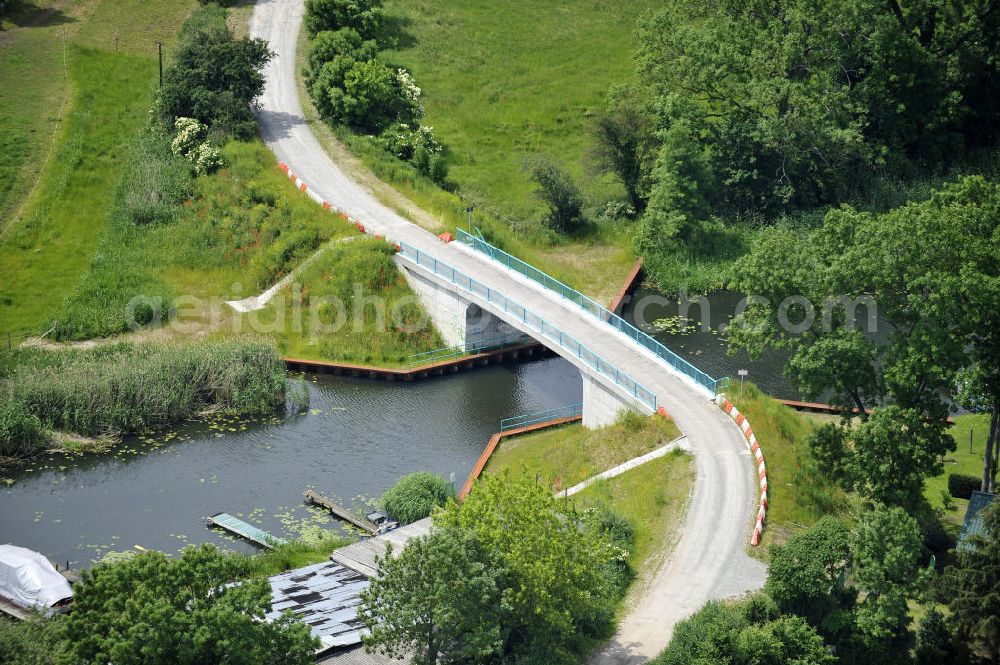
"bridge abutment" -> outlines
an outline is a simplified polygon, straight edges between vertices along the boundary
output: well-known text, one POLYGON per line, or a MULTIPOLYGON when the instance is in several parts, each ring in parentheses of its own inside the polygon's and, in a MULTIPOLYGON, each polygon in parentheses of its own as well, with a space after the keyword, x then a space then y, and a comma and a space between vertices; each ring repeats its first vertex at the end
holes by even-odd
POLYGON ((629 410, 633 411, 637 410, 636 405, 630 401, 608 389, 602 382, 592 377, 585 371, 581 371, 583 392, 582 405, 582 425, 588 429, 596 429, 615 423, 622 411, 629 410))
POLYGON ((478 342, 490 342, 504 337, 507 344, 521 336, 527 341, 530 337, 499 317, 483 309, 478 305, 461 296, 455 291, 444 288, 421 273, 410 269, 405 265, 397 263, 407 281, 442 337, 447 346, 464 346, 468 351, 478 342))

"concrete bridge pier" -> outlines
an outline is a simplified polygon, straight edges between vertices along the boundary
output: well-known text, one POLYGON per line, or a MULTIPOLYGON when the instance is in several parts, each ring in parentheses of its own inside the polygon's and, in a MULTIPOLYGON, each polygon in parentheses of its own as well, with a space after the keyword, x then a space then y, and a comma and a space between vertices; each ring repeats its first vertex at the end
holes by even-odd
POLYGON ((603 382, 590 376, 587 371, 581 370, 583 394, 582 405, 582 425, 588 429, 597 429, 614 423, 624 410, 639 411, 637 404, 627 399, 605 386, 603 382))

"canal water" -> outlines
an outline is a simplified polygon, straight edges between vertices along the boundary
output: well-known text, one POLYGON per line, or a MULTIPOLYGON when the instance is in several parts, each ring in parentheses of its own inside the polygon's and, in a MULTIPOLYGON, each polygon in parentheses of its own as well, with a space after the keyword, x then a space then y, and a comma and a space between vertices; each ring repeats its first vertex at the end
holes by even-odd
POLYGON ((801 399, 782 372, 789 353, 782 350, 768 349, 758 359, 752 360, 742 351, 733 357, 727 354, 726 329, 743 297, 733 291, 720 291, 708 294, 703 304, 689 303, 686 307, 677 297, 668 297, 645 284, 636 289, 622 310, 622 317, 649 334, 696 367, 714 378, 730 377, 736 381, 740 369, 748 370, 747 378, 773 397, 797 400, 801 399))
POLYGON ((302 504, 302 494, 308 487, 359 510, 406 473, 425 469, 451 479, 459 489, 501 418, 578 403, 582 392, 579 371, 562 359, 552 358, 516 365, 499 365, 413 383, 397 383, 327 376, 306 378, 310 403, 305 413, 255 421, 219 419, 209 423, 188 423, 176 429, 128 440, 108 454, 77 457, 51 454, 37 459, 18 471, 0 471, 0 543, 9 542, 37 550, 57 561, 83 568, 110 552, 133 550, 137 546, 173 553, 189 543, 213 542, 231 549, 250 550, 250 546, 206 527, 204 518, 219 511, 236 515, 280 537, 296 537, 315 528, 337 528, 337 523, 302 504))

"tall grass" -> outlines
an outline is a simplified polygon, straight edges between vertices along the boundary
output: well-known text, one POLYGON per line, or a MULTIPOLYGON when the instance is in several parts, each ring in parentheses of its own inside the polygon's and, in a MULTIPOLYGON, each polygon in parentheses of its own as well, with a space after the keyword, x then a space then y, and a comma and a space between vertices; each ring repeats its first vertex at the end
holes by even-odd
POLYGON ((284 403, 284 366, 271 345, 255 340, 235 340, 226 342, 179 345, 134 345, 123 343, 85 350, 41 351, 17 351, 6 361, 0 383, 0 394, 6 406, 0 413, 0 455, 22 455, 32 453, 39 441, 24 426, 36 420, 45 428, 89 436, 126 434, 196 416, 209 410, 241 415, 258 415, 272 412, 284 403))
POLYGON ((816 425, 814 421, 767 396, 754 384, 746 382, 741 389, 735 388, 726 393, 729 399, 749 421, 763 452, 767 466, 769 501, 763 543, 768 550, 772 543, 782 543, 790 532, 808 527, 826 515, 846 515, 851 507, 849 496, 814 468, 806 439, 816 425))

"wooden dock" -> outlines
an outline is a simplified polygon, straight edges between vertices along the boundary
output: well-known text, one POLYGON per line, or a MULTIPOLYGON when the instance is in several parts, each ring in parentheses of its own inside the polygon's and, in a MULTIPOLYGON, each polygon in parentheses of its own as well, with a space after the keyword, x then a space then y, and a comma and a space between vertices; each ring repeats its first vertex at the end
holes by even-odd
POLYGON ((260 546, 270 549, 277 545, 287 544, 286 540, 274 536, 227 513, 216 513, 209 518, 210 524, 239 536, 260 546))
POLYGON ((431 526, 431 518, 425 518, 408 525, 402 526, 371 538, 367 538, 338 549, 333 552, 329 558, 333 561, 370 577, 375 577, 378 573, 376 558, 385 557, 387 545, 391 544, 396 555, 401 552, 411 538, 422 536, 430 532, 431 526))
POLYGON ((377 526, 368 520, 340 506, 329 499, 320 495, 312 490, 307 490, 304 494, 306 501, 326 509, 339 519, 346 521, 363 530, 371 534, 375 534, 378 530, 377 526))

